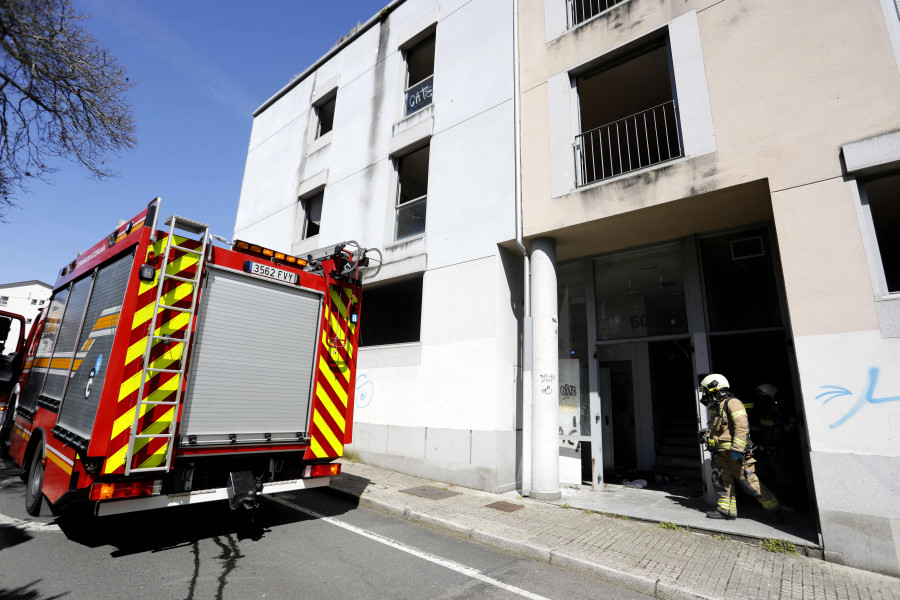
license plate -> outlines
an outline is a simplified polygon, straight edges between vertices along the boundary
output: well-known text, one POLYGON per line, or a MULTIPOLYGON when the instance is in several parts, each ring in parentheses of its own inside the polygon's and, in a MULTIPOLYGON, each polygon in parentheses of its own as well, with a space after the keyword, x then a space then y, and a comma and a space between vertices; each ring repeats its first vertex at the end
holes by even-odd
POLYGON ((252 274, 258 275, 293 284, 296 284, 298 280, 298 274, 276 268, 270 265, 247 261, 245 263, 244 270, 252 274))

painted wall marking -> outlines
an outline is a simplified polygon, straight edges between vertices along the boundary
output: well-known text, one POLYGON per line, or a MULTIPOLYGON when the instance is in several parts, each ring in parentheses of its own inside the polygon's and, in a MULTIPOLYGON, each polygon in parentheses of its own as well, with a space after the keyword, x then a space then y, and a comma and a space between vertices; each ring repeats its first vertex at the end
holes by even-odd
MULTIPOLYGON (((880 404, 890 402, 900 401, 900 396, 875 398, 874 394, 880 372, 879 367, 870 367, 868 371, 868 384, 863 394, 860 395, 856 402, 845 415, 830 425, 829 428, 836 428, 841 426, 852 417, 866 404, 880 404)), ((847 396, 853 396, 852 392, 844 387, 831 385, 823 385, 819 389, 828 390, 816 396, 816 399, 825 398, 823 405, 838 397, 847 396)))

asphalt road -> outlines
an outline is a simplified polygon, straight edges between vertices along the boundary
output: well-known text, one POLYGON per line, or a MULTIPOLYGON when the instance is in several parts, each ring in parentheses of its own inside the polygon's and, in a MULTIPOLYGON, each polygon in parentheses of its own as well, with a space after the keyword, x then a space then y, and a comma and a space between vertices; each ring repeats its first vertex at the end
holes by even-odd
POLYGON ((76 509, 57 519, 52 516, 45 502, 40 517, 29 517, 24 509, 24 485, 12 461, 0 460, 0 598, 13 600, 154 598, 203 600, 215 598, 266 599, 396 598, 597 599, 635 599, 648 597, 539 562, 523 559, 372 511, 322 490, 288 493, 264 500, 253 522, 238 513, 231 513, 224 502, 96 519, 76 509))

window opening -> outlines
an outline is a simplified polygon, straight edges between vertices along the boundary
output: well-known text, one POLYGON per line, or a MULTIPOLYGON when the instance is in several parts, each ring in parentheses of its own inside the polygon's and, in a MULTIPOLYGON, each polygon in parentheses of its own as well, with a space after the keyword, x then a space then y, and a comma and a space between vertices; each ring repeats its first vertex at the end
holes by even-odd
POLYGON ((568 0, 568 12, 570 28, 574 27, 626 1, 627 0, 568 0))
POLYGON ((864 204, 868 204, 886 283, 888 293, 895 293, 900 292, 900 173, 863 182, 865 194, 864 204))
POLYGON ((578 77, 577 81, 580 109, 581 132, 575 139, 577 185, 582 186, 683 156, 677 105, 670 70, 669 50, 666 40, 660 40, 608 63, 578 77))
POLYGON ((424 108, 432 103, 435 48, 435 36, 433 35, 406 51, 407 70, 406 106, 405 115, 407 116, 424 108))
POLYGON ((420 335, 422 304, 423 276, 391 284, 367 289, 360 316, 360 346, 364 347, 420 341, 420 335))
POLYGON ((401 157, 398 161, 398 192, 396 208, 396 239, 399 240, 425 233, 429 162, 430 156, 430 145, 401 157))
POLYGON ((336 95, 315 107, 318 122, 317 124, 316 139, 321 137, 330 132, 333 128, 334 116, 336 101, 336 95))
POLYGON ((320 231, 320 226, 322 209, 324 197, 324 193, 320 193, 300 200, 305 214, 304 226, 302 239, 307 239, 318 235, 320 231))
POLYGON ((9 297, 5 296, 0 296, 0 306, 7 306, 9 297))

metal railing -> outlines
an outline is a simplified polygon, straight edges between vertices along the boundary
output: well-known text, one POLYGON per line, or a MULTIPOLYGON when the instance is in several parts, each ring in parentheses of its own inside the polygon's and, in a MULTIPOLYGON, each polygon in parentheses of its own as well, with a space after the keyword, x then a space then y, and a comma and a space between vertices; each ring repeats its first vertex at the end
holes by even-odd
POLYGON ((677 110, 674 101, 669 101, 654 107, 593 129, 576 136, 574 144, 576 167, 576 186, 582 186, 683 156, 677 110))
POLYGON ((579 24, 592 18, 608 10, 616 5, 626 1, 627 0, 568 0, 569 22, 569 28, 575 27, 579 24))

